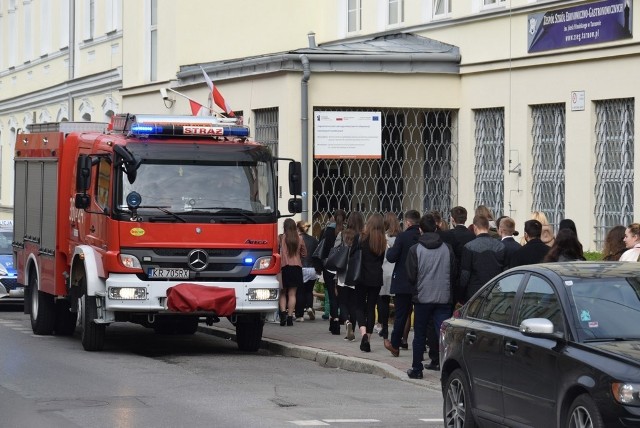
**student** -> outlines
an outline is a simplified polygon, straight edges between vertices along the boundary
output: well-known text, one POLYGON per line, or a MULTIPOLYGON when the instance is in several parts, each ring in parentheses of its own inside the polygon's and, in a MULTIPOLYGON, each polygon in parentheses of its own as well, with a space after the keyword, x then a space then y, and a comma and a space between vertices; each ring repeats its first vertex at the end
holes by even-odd
POLYGON ((299 236, 295 221, 288 217, 283 224, 283 232, 279 240, 281 260, 281 280, 282 288, 279 299, 280 315, 280 326, 292 326, 295 309, 297 288, 303 286, 302 260, 306 255, 306 249, 303 239, 299 236))

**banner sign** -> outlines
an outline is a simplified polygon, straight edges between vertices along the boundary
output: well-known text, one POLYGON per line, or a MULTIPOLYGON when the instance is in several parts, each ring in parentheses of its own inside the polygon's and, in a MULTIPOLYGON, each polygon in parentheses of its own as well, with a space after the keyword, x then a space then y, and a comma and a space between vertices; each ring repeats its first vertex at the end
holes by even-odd
POLYGON ((604 0, 562 9, 528 15, 528 53, 580 46, 597 43, 609 42, 632 37, 632 0, 604 0))
POLYGON ((380 159, 382 155, 382 124, 381 112, 333 111, 315 111, 314 116, 314 128, 315 132, 314 159, 341 159, 345 158, 368 159, 380 159))

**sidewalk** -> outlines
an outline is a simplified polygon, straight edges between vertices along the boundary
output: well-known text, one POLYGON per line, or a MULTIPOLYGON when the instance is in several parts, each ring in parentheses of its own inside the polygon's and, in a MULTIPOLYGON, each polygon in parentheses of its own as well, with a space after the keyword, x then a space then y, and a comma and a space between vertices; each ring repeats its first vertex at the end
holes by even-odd
MULTIPOLYGON (((316 310, 316 320, 310 320, 305 316, 305 322, 294 322, 294 326, 286 326, 282 327, 277 323, 267 321, 264 327, 262 344, 262 348, 279 355, 301 358, 317 362, 323 366, 376 375, 397 379, 434 389, 440 390, 440 371, 423 370, 424 379, 419 380, 409 379, 405 371, 411 367, 412 359, 412 348, 413 332, 410 332, 408 340, 409 350, 400 349, 400 357, 393 357, 388 350, 384 348, 383 340, 375 331, 370 338, 371 352, 366 353, 359 350, 361 336, 356 330, 356 341, 350 342, 343 340, 346 333, 344 326, 341 326, 341 335, 332 335, 329 331, 329 321, 321 319, 322 312, 316 310)), ((235 329, 227 319, 223 319, 212 326, 200 325, 199 331, 221 337, 235 340, 235 329)))

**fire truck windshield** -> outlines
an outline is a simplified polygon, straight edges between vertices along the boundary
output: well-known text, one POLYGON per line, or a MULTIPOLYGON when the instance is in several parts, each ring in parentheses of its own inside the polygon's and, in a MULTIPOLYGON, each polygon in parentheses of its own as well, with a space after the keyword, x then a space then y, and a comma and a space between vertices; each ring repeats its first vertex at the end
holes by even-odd
POLYGON ((137 171, 137 177, 133 184, 128 182, 123 171, 120 182, 122 187, 119 193, 119 209, 127 210, 126 196, 133 190, 141 195, 141 203, 138 211, 138 215, 156 215, 159 207, 175 213, 205 213, 209 214, 237 212, 243 215, 261 215, 272 214, 275 209, 271 165, 265 162, 221 162, 163 161, 144 160, 137 171))

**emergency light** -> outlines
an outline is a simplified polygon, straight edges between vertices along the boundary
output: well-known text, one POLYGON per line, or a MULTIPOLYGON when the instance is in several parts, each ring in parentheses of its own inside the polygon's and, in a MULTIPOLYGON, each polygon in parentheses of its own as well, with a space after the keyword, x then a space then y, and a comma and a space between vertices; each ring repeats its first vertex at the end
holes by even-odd
POLYGON ((117 131, 126 132, 130 135, 135 136, 169 136, 192 137, 249 137, 249 128, 245 126, 237 125, 235 119, 222 119, 214 117, 172 116, 140 115, 121 115, 114 122, 113 130, 117 131))

